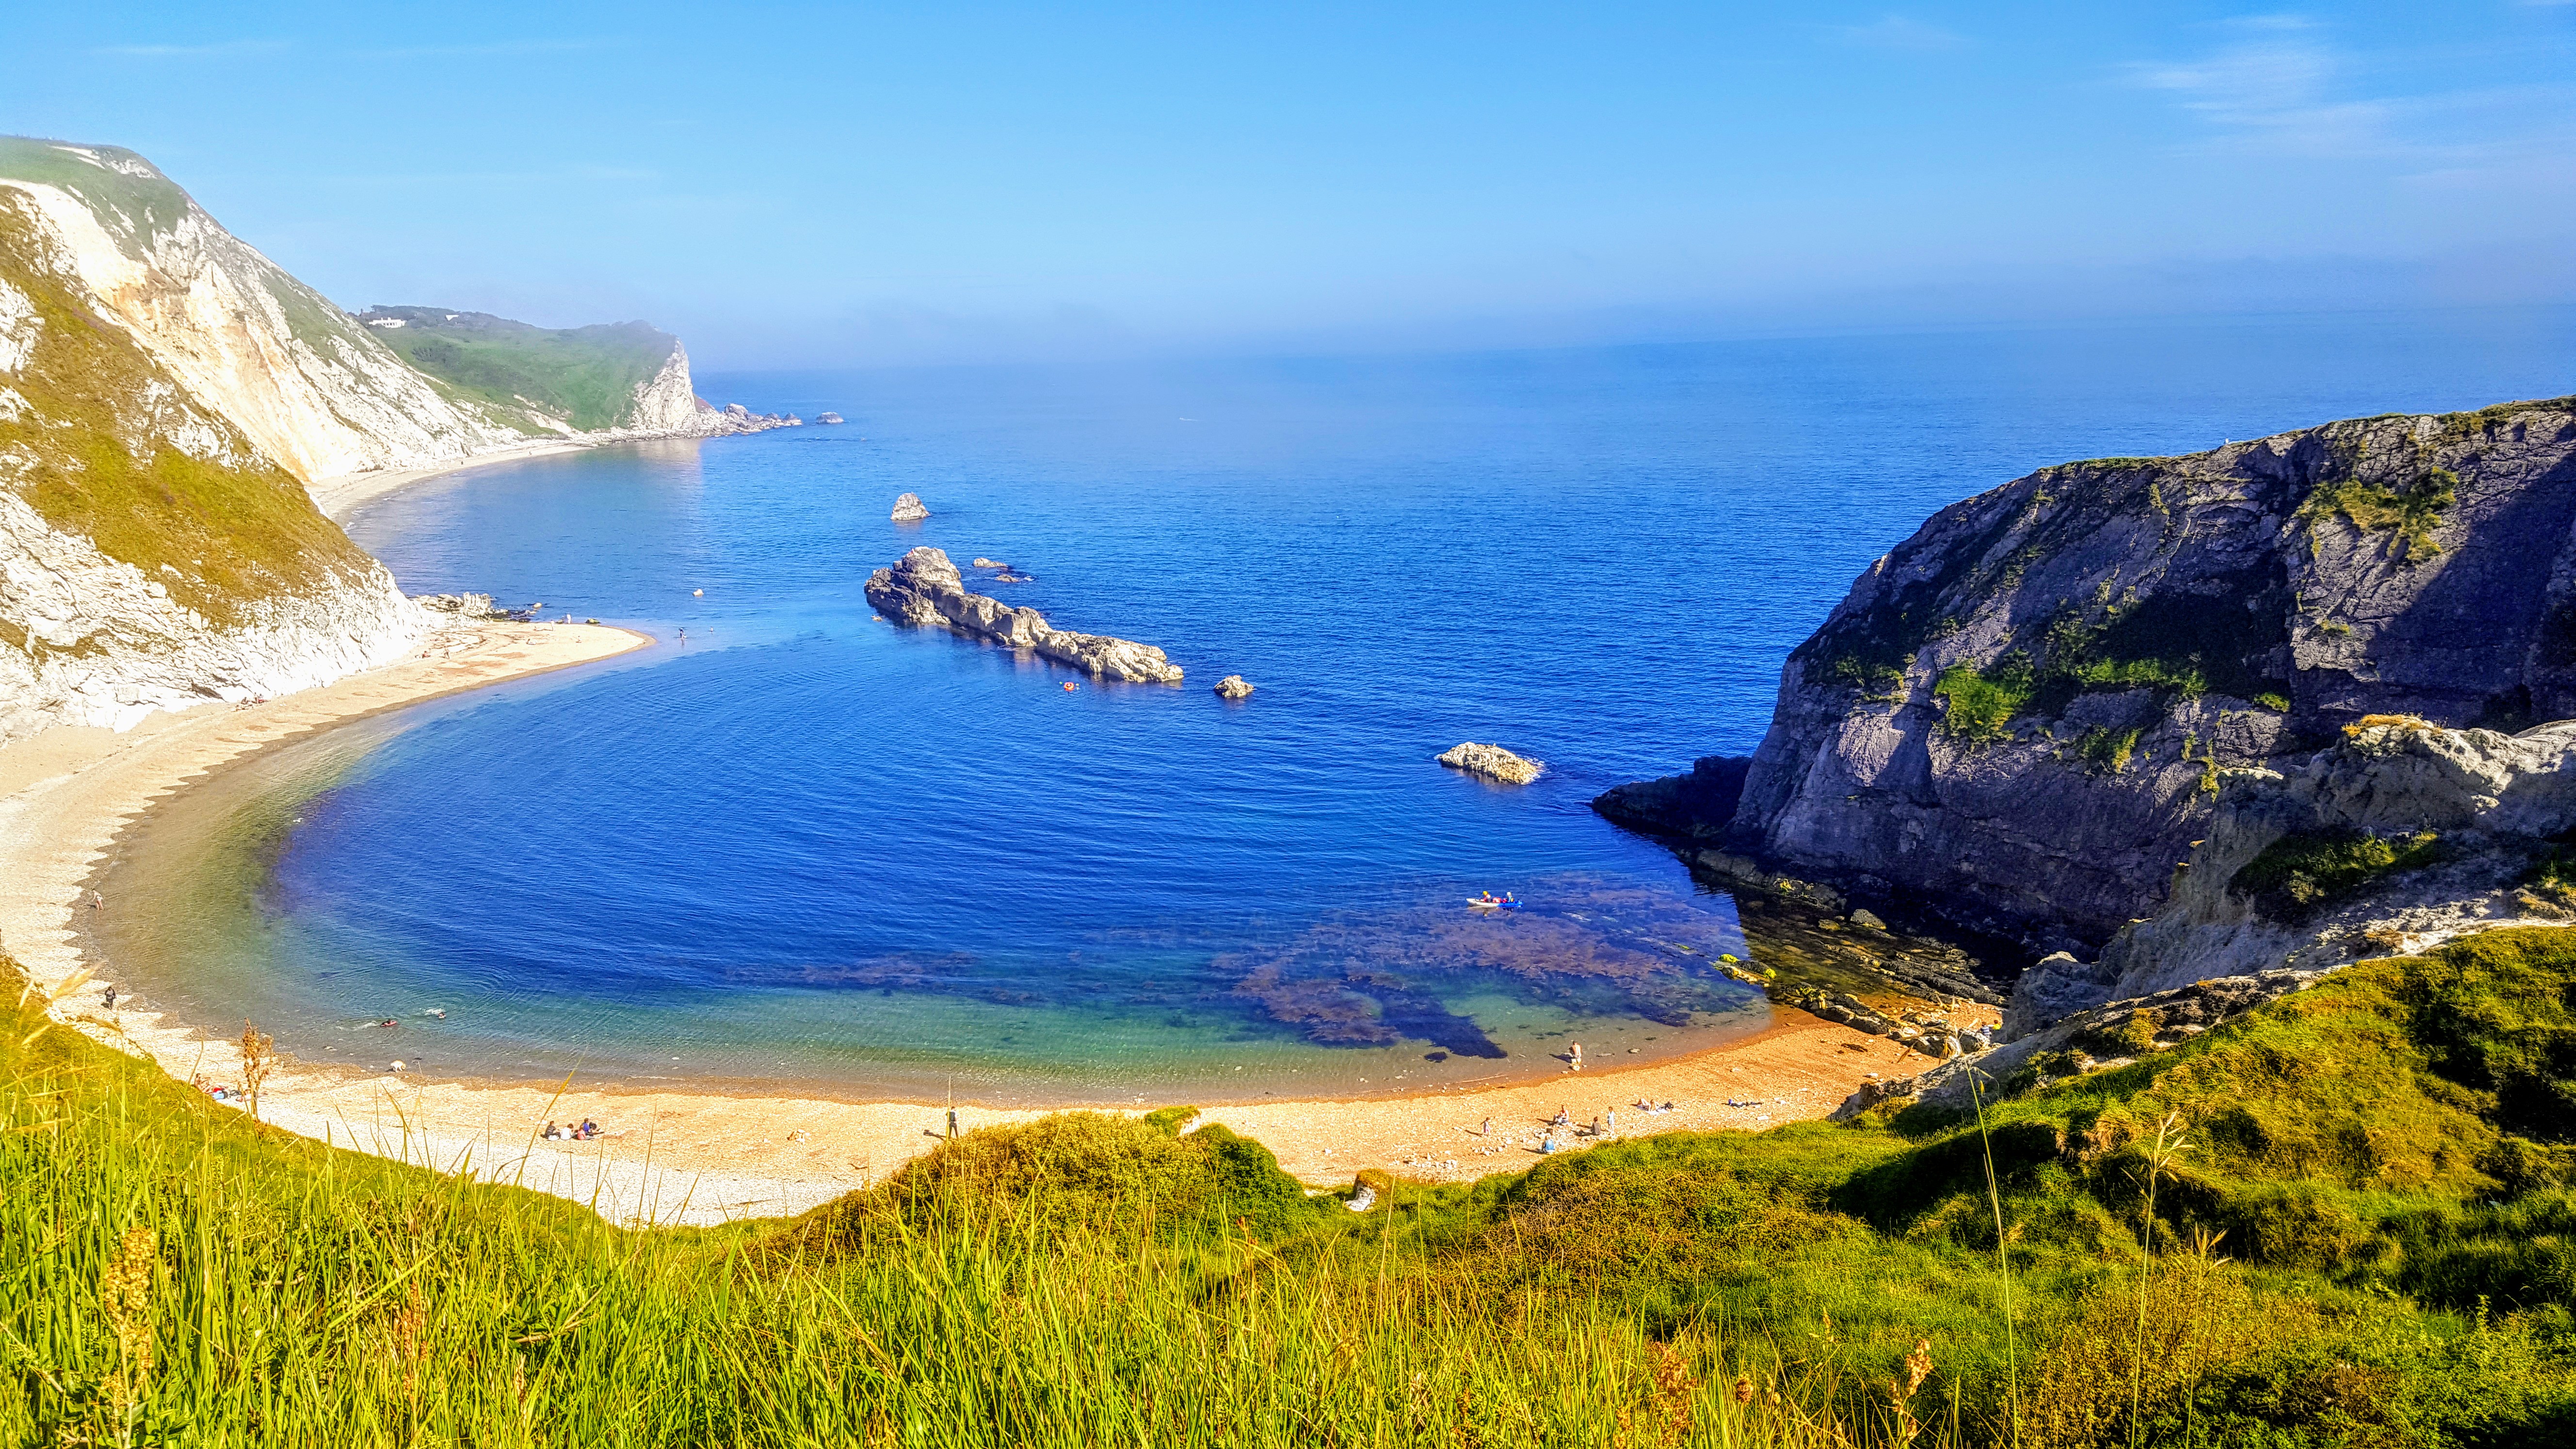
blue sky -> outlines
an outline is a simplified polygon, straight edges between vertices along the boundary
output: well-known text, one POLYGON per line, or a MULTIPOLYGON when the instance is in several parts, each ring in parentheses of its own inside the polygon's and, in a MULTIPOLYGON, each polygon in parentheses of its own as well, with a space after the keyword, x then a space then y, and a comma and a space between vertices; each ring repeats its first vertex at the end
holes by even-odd
POLYGON ((2226 6, 1485 4, 1000 6, 50 5, 14 14, 0 130, 128 145, 154 158, 228 226, 346 306, 408 301, 484 308, 554 325, 642 316, 684 333, 703 366, 768 366, 1213 350, 1532 344, 2231 311, 2576 299, 2576 5, 2503 0, 2262 11, 2226 6))

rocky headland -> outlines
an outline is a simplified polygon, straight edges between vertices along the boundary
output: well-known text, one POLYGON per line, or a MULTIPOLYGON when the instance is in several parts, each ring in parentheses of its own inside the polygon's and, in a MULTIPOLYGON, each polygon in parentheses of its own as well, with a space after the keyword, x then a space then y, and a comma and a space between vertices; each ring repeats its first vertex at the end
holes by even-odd
POLYGON ((2449 414, 2344 420, 2173 459, 2103 459, 2045 469, 1943 510, 1872 567, 1784 668, 1772 723, 1757 752, 1739 764, 1705 761, 1687 777, 1612 791, 1597 803, 1606 816, 1672 837, 1710 877, 1758 885, 1789 878, 2085 957, 2167 898, 2176 865, 2209 830, 2226 770, 2295 768, 2347 724, 2377 713, 2510 731, 2576 712, 2576 400, 2554 400, 2449 414))
POLYGON ((944 627, 966 636, 1021 649, 1103 678, 1129 682, 1180 683, 1184 671, 1169 662, 1161 648, 1113 637, 1057 630, 1034 608, 1012 606, 993 598, 968 592, 958 569, 941 549, 924 545, 910 550, 892 567, 876 570, 863 587, 866 598, 883 616, 911 625, 944 627))
POLYGON ((1946 1059, 1923 1076, 1874 1083, 1845 1106, 1847 1116, 1884 1104, 1966 1105, 1972 1082, 2007 1092, 2160 1052, 2365 959, 2422 953, 2496 927, 2576 923, 2576 655, 2576 407, 2561 399, 2451 415, 2357 419, 2175 459, 2116 459, 2049 469, 1947 509, 1872 569, 1786 666, 1771 728, 1751 759, 1704 758, 1688 774, 1614 788, 1593 803, 1607 819, 1668 839, 1701 876, 1739 889, 1744 909, 1866 913, 1862 900, 1965 928, 2009 932, 2043 957, 2019 972, 1993 1042, 1822 990, 1774 991, 1774 997, 1946 1059))

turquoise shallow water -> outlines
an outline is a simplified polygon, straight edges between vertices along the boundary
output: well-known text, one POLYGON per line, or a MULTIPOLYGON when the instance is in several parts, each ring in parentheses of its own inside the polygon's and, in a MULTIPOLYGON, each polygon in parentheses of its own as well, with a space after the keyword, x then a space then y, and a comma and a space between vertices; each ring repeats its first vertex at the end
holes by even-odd
POLYGON ((99 945, 149 999, 219 1025, 253 1015, 301 1055, 477 1075, 706 1079, 1032 1100, 1405 1088, 1539 1070, 1571 1039, 1595 1056, 1690 1050, 1763 1025, 1769 1009, 1707 964, 1744 946, 1727 898, 1694 889, 1668 852, 1607 827, 1585 808, 1598 789, 1758 741, 1783 659, 1866 564, 1941 504, 2053 460, 2176 451, 2362 411, 2457 407, 2567 390, 2571 329, 2567 313, 2232 321, 2110 331, 1852 339, 1458 357, 709 378, 709 395, 851 421, 734 440, 621 448, 458 473, 378 502, 350 522, 414 592, 467 588, 652 631, 664 645, 610 664, 404 712, 272 753, 169 807, 125 843, 99 945), (1036 581, 988 587, 1072 627, 1160 643, 1189 673, 1184 687, 1093 685, 1009 652, 874 621, 859 591, 866 574, 917 543, 1012 561, 1036 581), (1429 756, 1463 739, 1496 740, 1550 764, 1537 786, 1498 788, 1438 768, 1429 756), (1518 891, 1530 910, 1480 921, 1461 902, 1478 888, 1518 891), (1260 693, 1228 706, 1206 686, 1239 671, 1260 693), (903 490, 935 510, 921 526, 885 518, 903 490))

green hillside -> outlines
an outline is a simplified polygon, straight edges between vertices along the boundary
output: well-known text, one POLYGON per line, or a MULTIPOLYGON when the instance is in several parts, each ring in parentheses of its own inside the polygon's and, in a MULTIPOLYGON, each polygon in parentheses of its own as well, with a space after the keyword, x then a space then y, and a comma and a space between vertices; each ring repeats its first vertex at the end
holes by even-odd
POLYGON ((2132 1066, 2012 1091, 1977 1118, 1928 1112, 1612 1145, 1464 1187, 1382 1186, 1372 1212, 1304 1195, 1258 1145, 1215 1129, 1179 1136, 1188 1108, 1137 1120, 1075 1113, 968 1137, 802 1220, 707 1230, 616 1230, 573 1204, 393 1166, 279 1134, 22 1010, 0 1038, 0 1435, 11 1442, 248 1444, 910 1444, 2537 1445, 2576 1442, 2576 932, 2520 928, 2356 968, 2132 1066))
MULTIPOLYGON (((286 471, 262 461, 230 425, 183 402, 185 391, 120 328, 103 319, 63 279, 32 205, 23 194, 0 187, 0 282, 29 299, 34 315, 29 352, 7 381, 19 403, 0 411, 0 487, 11 488, 57 531, 88 537, 106 554, 134 565, 218 625, 237 622, 252 601, 308 590, 336 572, 354 577, 373 567, 371 560, 315 509, 304 487, 286 471), (192 452, 172 441, 184 433, 198 440, 192 452)), ((0 622, 0 643, 31 650, 43 647, 0 622)))
POLYGON ((640 321, 552 331, 482 313, 422 307, 377 307, 357 315, 369 332, 418 369, 468 397, 516 414, 530 408, 581 431, 605 429, 630 423, 637 389, 656 375, 678 345, 677 339, 640 321))

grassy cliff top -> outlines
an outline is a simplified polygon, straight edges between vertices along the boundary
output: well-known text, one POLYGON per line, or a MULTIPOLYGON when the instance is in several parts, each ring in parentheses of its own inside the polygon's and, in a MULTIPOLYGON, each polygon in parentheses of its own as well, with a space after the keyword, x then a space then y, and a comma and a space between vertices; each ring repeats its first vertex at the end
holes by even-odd
POLYGON ((356 316, 366 329, 414 367, 467 396, 513 413, 532 409, 582 431, 605 429, 630 423, 637 389, 657 374, 679 345, 676 338, 639 321, 554 330, 485 314, 428 307, 376 307, 356 316))
POLYGON ((119 147, 88 145, 30 137, 0 136, 0 181, 13 180, 56 187, 79 195, 128 255, 140 258, 152 237, 169 233, 194 205, 188 194, 138 153, 119 147))

